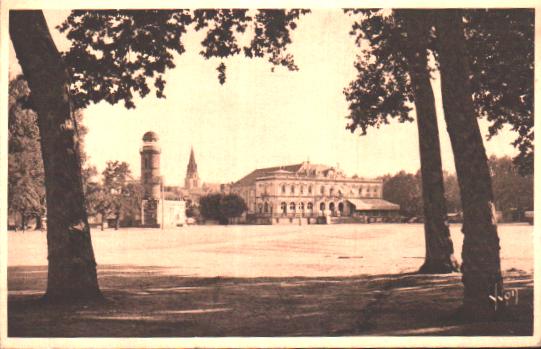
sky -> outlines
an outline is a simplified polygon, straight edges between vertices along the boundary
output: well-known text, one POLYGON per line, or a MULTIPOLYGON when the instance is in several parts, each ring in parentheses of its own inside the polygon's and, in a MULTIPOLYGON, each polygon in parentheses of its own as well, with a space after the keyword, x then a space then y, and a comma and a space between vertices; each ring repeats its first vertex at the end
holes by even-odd
MULTIPOLYGON (((259 59, 250 60, 241 56, 225 60, 227 67, 227 80, 224 86, 219 84, 216 69, 220 60, 205 60, 200 54, 201 33, 187 33, 184 42, 187 52, 175 58, 176 67, 166 73, 166 99, 158 99, 152 94, 135 100, 136 109, 126 110, 122 104, 112 106, 103 101, 84 109, 84 124, 89 129, 84 141, 89 160, 101 172, 108 160, 127 161, 135 178, 140 174, 140 149, 144 132, 152 130, 159 135, 161 148, 161 172, 167 185, 182 185, 192 145, 202 182, 223 183, 235 181, 257 168, 292 164, 307 161, 341 167, 348 175, 372 177, 400 171, 415 172, 420 168, 416 122, 403 124, 393 122, 378 129, 370 129, 364 137, 346 130, 348 107, 342 91, 356 75, 353 64, 360 51, 349 34, 352 19, 337 9, 318 9, 301 19, 293 34, 290 49, 300 70, 294 73, 278 67, 273 73, 269 62, 259 59)), ((435 89, 444 170, 454 172, 452 153, 442 114, 439 78, 432 82, 435 89)), ((506 129, 485 143, 488 155, 513 156, 517 153, 510 143, 516 138, 514 133, 506 129)), ((64 51, 69 48, 69 41, 54 28, 65 19, 69 11, 44 11, 53 38, 59 50, 64 51)), ((10 77, 20 72, 13 48, 10 43, 10 77)), ((481 132, 486 135, 488 124, 480 119, 481 132)))

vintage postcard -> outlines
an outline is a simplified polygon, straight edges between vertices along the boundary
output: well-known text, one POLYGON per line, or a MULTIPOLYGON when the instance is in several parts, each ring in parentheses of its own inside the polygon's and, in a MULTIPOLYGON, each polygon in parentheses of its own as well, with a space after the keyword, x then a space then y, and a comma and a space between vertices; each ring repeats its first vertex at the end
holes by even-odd
POLYGON ((85 2, 1 1, 1 57, 0 236, 0 348, 73 347, 87 348, 206 347, 525 347, 540 345, 539 310, 539 216, 535 214, 534 95, 538 52, 535 2, 481 2, 477 4, 339 1, 328 5, 305 1, 251 1, 85 2))

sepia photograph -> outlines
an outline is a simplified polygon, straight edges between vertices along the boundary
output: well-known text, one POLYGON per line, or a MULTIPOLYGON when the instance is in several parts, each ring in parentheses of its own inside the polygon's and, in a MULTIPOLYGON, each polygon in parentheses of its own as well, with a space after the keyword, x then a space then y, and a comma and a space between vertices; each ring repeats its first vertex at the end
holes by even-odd
POLYGON ((539 309, 534 303, 534 264, 539 265, 539 236, 534 218, 534 166, 535 2, 513 7, 450 7, 398 6, 384 1, 376 7, 356 1, 319 6, 302 1, 237 3, 230 1, 152 3, 82 4, 1 1, 2 72, 0 248, 0 348, 77 347, 303 347, 540 346, 539 309))

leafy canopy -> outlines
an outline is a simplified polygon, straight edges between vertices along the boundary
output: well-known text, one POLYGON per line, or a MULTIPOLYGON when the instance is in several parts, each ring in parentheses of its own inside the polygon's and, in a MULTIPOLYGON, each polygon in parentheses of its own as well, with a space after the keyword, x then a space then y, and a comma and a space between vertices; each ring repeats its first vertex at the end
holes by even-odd
MULTIPOLYGON (((112 104, 123 101, 126 108, 134 108, 134 94, 144 98, 150 93, 152 84, 158 98, 164 98, 165 81, 164 76, 166 70, 174 68, 174 55, 186 52, 183 42, 184 35, 191 28, 196 31, 206 30, 205 37, 201 43, 202 49, 199 53, 206 59, 215 58, 222 59, 243 53, 248 58, 267 58, 271 64, 285 67, 290 70, 298 70, 291 54, 286 53, 287 45, 291 44, 290 32, 296 28, 296 19, 310 11, 298 9, 284 10, 277 9, 252 11, 244 9, 215 9, 181 10, 74 10, 58 28, 72 43, 70 50, 64 54, 65 61, 71 69, 73 81, 72 94, 76 107, 80 108, 104 100, 112 104), (240 43, 247 41, 246 45, 240 43)), ((226 83, 225 65, 222 60, 217 69, 220 83, 226 83)))
MULTIPOLYGON (((471 71, 470 77, 473 90, 473 100, 477 115, 490 121, 489 138, 495 135, 506 125, 510 125, 513 131, 517 131, 517 138, 513 144, 519 151, 519 155, 514 159, 522 174, 533 172, 533 142, 534 136, 533 123, 534 11, 526 9, 505 10, 465 10, 463 14, 466 29, 464 34, 466 40, 471 71)), ((413 98, 410 83, 408 62, 405 58, 408 47, 408 40, 402 17, 404 10, 344 10, 349 14, 357 17, 350 34, 354 36, 357 44, 362 50, 355 64, 358 73, 356 79, 349 84, 344 93, 349 104, 349 116, 350 122, 347 127, 353 132, 359 127, 364 135, 369 127, 378 127, 389 122, 391 118, 398 117, 400 122, 413 121, 409 115, 413 98)), ((438 51, 437 34, 432 25, 427 28, 425 43, 427 55, 433 58, 434 63, 426 68, 431 72, 438 67, 438 51)), ((426 10, 425 15, 430 17, 436 10, 426 10)))
POLYGON ((247 210, 247 206, 244 200, 239 196, 235 194, 228 194, 214 193, 216 194, 211 194, 201 197, 199 202, 200 212, 205 219, 217 220, 222 224, 227 224, 229 218, 239 217, 247 210))

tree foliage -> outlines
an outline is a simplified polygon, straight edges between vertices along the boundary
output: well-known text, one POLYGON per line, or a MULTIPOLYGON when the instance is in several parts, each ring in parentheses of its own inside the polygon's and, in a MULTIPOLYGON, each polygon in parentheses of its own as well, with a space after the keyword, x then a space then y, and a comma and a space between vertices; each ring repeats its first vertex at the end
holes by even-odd
POLYGON ((452 213, 461 212, 462 210, 461 199, 460 194, 460 190, 457 178, 455 174, 444 173, 444 182, 446 203, 448 212, 452 213))
POLYGON ((419 173, 416 175, 401 171, 392 176, 388 175, 383 177, 383 199, 400 205, 400 214, 408 217, 419 216, 423 216, 423 210, 422 195, 421 182, 419 173))
MULTIPOLYGON (((522 175, 519 169, 510 157, 497 157, 493 155, 489 159, 489 165, 491 170, 495 204, 497 210, 505 212, 515 209, 520 212, 533 209, 533 175, 522 175)), ((423 215, 421 188, 421 180, 419 172, 412 174, 401 171, 395 174, 383 176, 383 199, 399 204, 401 208, 401 214, 409 217, 423 215)), ((455 174, 444 173, 445 191, 446 202, 449 213, 462 211, 459 185, 455 174)))
POLYGON ((139 223, 136 218, 140 216, 141 212, 141 208, 143 197, 143 187, 139 181, 131 181, 126 184, 124 190, 124 194, 121 199, 122 199, 121 209, 120 216, 123 217, 121 224, 128 226, 134 226, 139 223))
POLYGON ((97 172, 95 168, 91 167, 83 171, 83 178, 87 178, 84 182, 86 205, 87 211, 89 215, 101 215, 103 219, 107 219, 107 217, 114 216, 118 224, 124 224, 128 226, 132 226, 136 224, 135 218, 140 215, 141 209, 141 203, 143 196, 143 190, 141 184, 137 181, 132 181, 131 171, 127 162, 112 161, 108 161, 100 179, 96 178, 97 172))
POLYGON ((533 210, 534 201, 533 190, 533 175, 528 175, 524 176, 519 173, 520 170, 514 164, 511 158, 507 157, 498 158, 492 155, 489 159, 489 165, 491 170, 493 187, 496 209, 504 212, 514 209, 520 211, 529 210, 533 210))
POLYGON ((118 225, 120 216, 126 202, 126 198, 131 194, 129 190, 129 183, 132 178, 129 166, 126 162, 112 161, 107 161, 106 166, 102 173, 103 188, 104 194, 104 199, 101 204, 108 209, 106 210, 114 215, 118 225))
MULTIPOLYGON (((522 174, 533 173, 533 71, 534 53, 533 49, 534 29, 534 21, 533 10, 526 9, 508 10, 490 10, 465 10, 462 15, 466 23, 465 36, 469 61, 472 72, 470 76, 475 110, 479 117, 486 117, 491 123, 489 130, 489 138, 497 134, 505 125, 509 125, 518 135, 513 144, 520 151, 515 160, 522 174)), ((355 64, 358 73, 356 79, 349 84, 344 93, 349 104, 349 116, 350 122, 347 126, 353 133, 358 127, 364 135, 369 127, 378 127, 389 122, 391 118, 398 118, 400 122, 413 121, 409 114, 412 101, 412 94, 405 56, 407 34, 405 30, 402 15, 403 10, 345 10, 351 15, 357 16, 350 33, 362 51, 355 64)), ((426 68, 432 70, 438 67, 438 45, 433 27, 428 34, 427 48, 434 59, 434 65, 426 68)))
POLYGON ((400 122, 414 121, 409 112, 412 110, 413 94, 408 72, 406 56, 402 50, 405 46, 403 40, 406 35, 402 23, 397 18, 378 10, 346 10, 349 14, 358 16, 358 20, 354 22, 350 35, 355 36, 355 42, 361 49, 361 54, 356 57, 355 66, 358 73, 356 78, 343 90, 349 106, 349 123, 346 127, 353 132, 359 127, 362 134, 366 134, 369 127, 379 127, 384 124, 388 124, 391 118, 397 117, 400 122))
POLYGON ((495 135, 506 125, 510 125, 511 129, 517 133, 517 138, 512 144, 519 149, 519 154, 514 160, 521 174, 533 174, 534 134, 533 100, 534 92, 534 54, 535 22, 533 9, 493 9, 491 10, 473 10, 465 12, 467 47, 471 64, 471 81, 474 88, 474 104, 478 114, 487 118, 491 123, 489 130, 489 138, 495 135))
POLYGON ((41 150, 36 113, 26 107, 30 93, 27 83, 22 76, 18 76, 9 82, 8 147, 8 208, 11 213, 19 213, 23 220, 23 227, 26 220, 32 217, 42 217, 45 212, 45 196, 43 163, 40 155, 41 150))
MULTIPOLYGON (((205 36, 201 43, 202 49, 200 53, 205 59, 216 58, 222 60, 231 56, 242 54, 250 58, 267 58, 270 63, 286 67, 291 70, 296 70, 292 55, 287 53, 287 46, 291 43, 290 32, 296 28, 295 22, 300 16, 309 11, 296 9, 286 10, 265 10, 251 11, 244 9, 211 9, 181 10, 74 10, 58 28, 72 43, 70 50, 63 55, 65 61, 71 69, 73 83, 71 87, 76 107, 80 108, 104 100, 113 105, 122 101, 126 108, 135 108, 134 96, 146 97, 154 88, 157 98, 164 98, 165 81, 164 76, 166 70, 175 68, 174 57, 186 52, 182 40, 188 30, 205 31, 205 36), (246 40, 249 44, 243 45, 246 40)), ((219 83, 226 83, 226 67, 223 61, 217 67, 219 83)))
POLYGON ((207 195, 200 198, 199 207, 200 213, 205 219, 216 220, 222 224, 228 224, 229 218, 240 217, 247 209, 247 205, 241 197, 235 194, 226 194, 217 193, 207 195))

